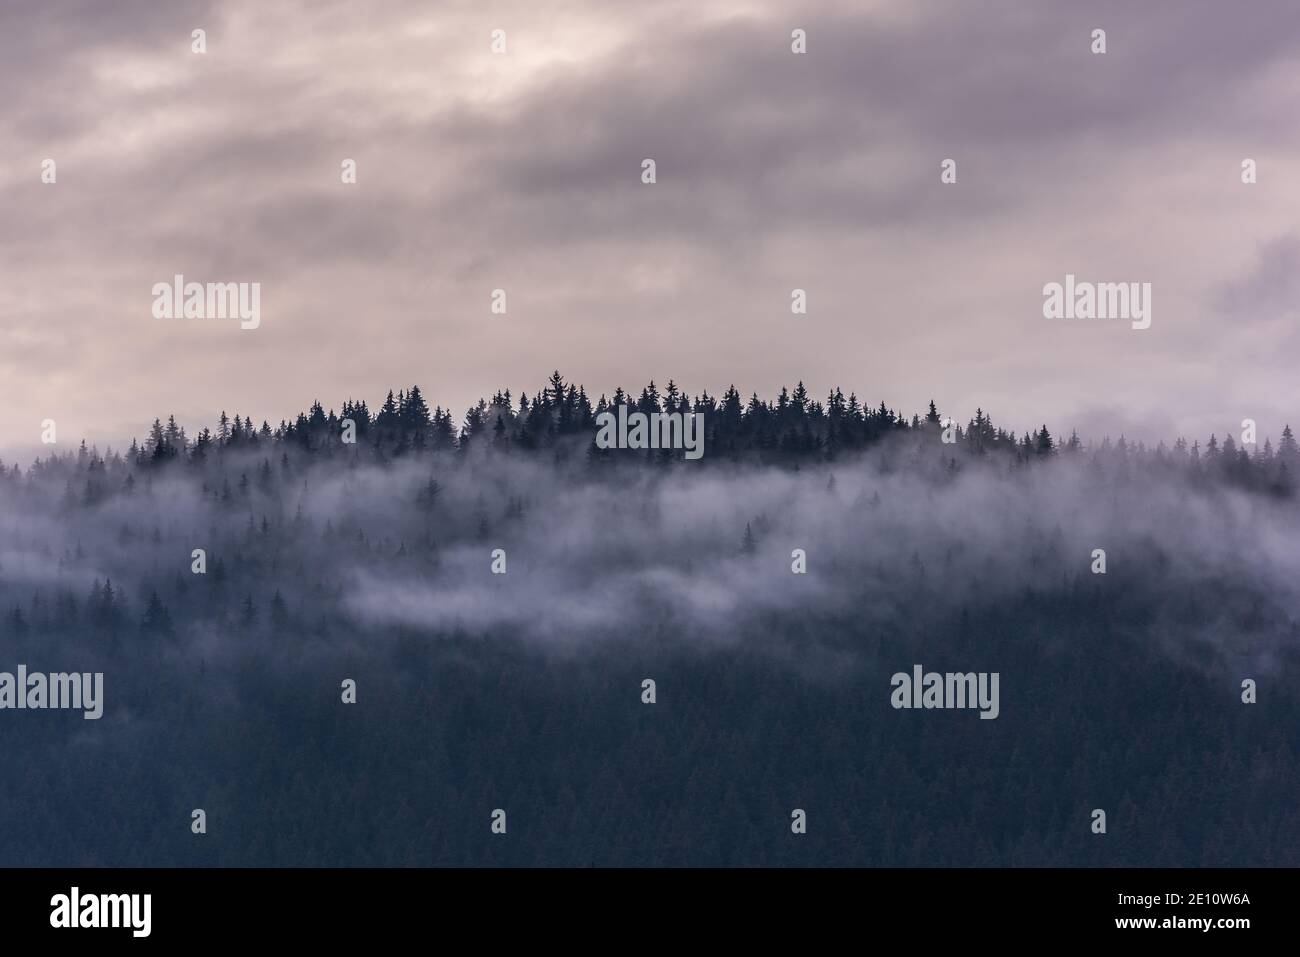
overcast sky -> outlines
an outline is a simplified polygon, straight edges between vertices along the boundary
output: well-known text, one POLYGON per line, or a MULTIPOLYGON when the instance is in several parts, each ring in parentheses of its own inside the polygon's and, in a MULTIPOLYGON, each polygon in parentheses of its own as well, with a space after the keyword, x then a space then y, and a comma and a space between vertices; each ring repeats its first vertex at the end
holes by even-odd
POLYGON ((0 450, 37 453, 42 419, 55 419, 60 443, 122 444, 171 411, 193 433, 225 410, 277 422, 320 398, 327 408, 352 395, 377 405, 388 389, 419 383, 430 401, 456 410, 499 388, 538 390, 553 367, 597 393, 674 379, 685 389, 770 394, 800 378, 818 398, 834 385, 911 413, 931 399, 963 422, 981 405, 1002 425, 1159 439, 1239 431, 1242 418, 1256 418, 1263 438, 1300 419, 1296 315, 1300 278, 1300 5, 1291 0, 1127 2, 759 2, 435 2, 61 0, 0 5, 0 450), (1152 326, 1044 319, 1043 286, 1069 274, 1090 280, 1153 283, 1152 326), (191 281, 261 283, 261 324, 153 318, 151 287, 179 273, 191 281), (790 314, 790 291, 807 289, 808 315, 790 314), (507 315, 489 312, 492 289, 507 291, 507 315), (1242 159, 1258 161, 1258 184, 1241 183, 1242 159), (944 158, 957 160, 957 184, 939 182, 944 158), (657 161, 657 184, 641 183, 642 159, 657 161), (791 53, 793 29, 807 31, 807 54, 791 53), (341 162, 357 161, 357 184, 341 183, 341 162), (1106 29, 1106 54, 1091 53, 1093 29, 1106 29), (44 159, 56 160, 57 183, 41 183, 44 159), (207 53, 191 52, 195 28, 206 30, 207 53), (506 53, 492 52, 492 30, 505 30, 506 53))

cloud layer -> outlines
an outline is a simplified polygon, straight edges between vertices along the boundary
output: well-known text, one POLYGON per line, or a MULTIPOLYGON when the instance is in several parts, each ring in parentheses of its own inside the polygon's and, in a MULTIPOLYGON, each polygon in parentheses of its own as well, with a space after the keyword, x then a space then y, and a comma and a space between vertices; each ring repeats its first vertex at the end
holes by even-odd
POLYGON ((380 396, 391 384, 421 382, 433 401, 460 408, 497 387, 529 385, 553 366, 599 390, 673 376, 689 389, 773 391, 800 378, 818 395, 836 383, 910 412, 932 397, 963 418, 980 405, 1022 430, 1038 423, 1150 439, 1233 429, 1248 416, 1274 436, 1290 416, 1297 345, 1283 310, 1298 177, 1295 125, 1283 122, 1300 86, 1300 10, 1282 0, 1257 3, 1248 17, 1222 3, 872 3, 656 3, 651 5, 391 2, 378 11, 339 2, 69 4, 0 12, 0 255, 9 268, 0 291, 0 372, 11 396, 0 416, 0 449, 31 449, 45 417, 57 420, 62 438, 121 444, 166 410, 197 426, 228 406, 273 421, 317 397, 380 396), (1100 280, 1153 282, 1155 315, 1150 331, 1043 320, 1041 287, 1070 273, 1100 280), (178 273, 200 281, 261 282, 262 328, 152 319, 149 287, 178 273), (789 315, 793 287, 808 289, 809 315, 789 315), (939 162, 957 159, 958 184, 939 184, 939 162), (492 289, 508 291, 508 315, 488 312, 492 289), (1244 157, 1259 162, 1258 185, 1239 182, 1244 157), (790 30, 807 30, 808 53, 790 54, 790 30), (1108 53, 1091 55, 1089 33, 1106 28, 1108 53), (658 184, 641 185, 640 162, 657 160, 658 184), (358 161, 358 184, 339 183, 344 158, 358 161), (57 185, 39 182, 44 158, 57 160, 57 185), (208 53, 190 52, 192 29, 206 29, 208 53), (505 30, 507 53, 491 53, 490 33, 505 30))

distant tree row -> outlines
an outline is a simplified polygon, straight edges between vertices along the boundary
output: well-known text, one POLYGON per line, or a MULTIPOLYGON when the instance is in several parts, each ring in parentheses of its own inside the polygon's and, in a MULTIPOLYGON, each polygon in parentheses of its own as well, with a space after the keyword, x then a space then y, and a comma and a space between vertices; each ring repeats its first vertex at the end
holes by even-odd
MULTIPOLYGON (((429 407, 419 386, 389 394, 374 414, 364 400, 345 399, 338 414, 317 401, 307 410, 273 428, 265 420, 257 427, 249 416, 220 414, 215 432, 206 427, 191 439, 173 417, 155 420, 145 441, 134 440, 125 455, 81 446, 75 455, 36 460, 27 473, 33 477, 85 477, 85 483, 68 491, 69 504, 92 505, 115 488, 131 491, 138 470, 165 466, 174 461, 197 463, 230 450, 285 451, 331 454, 350 451, 374 461, 420 453, 551 449, 566 455, 582 450, 594 461, 613 459, 595 446, 598 416, 626 405, 631 412, 703 414, 705 462, 747 460, 792 464, 834 460, 842 454, 870 448, 892 434, 927 435, 940 444, 954 471, 969 457, 998 456, 1022 464, 1061 454, 1082 454, 1105 467, 1181 467, 1206 478, 1277 494, 1293 493, 1300 449, 1288 424, 1275 448, 1270 438, 1256 448, 1237 444, 1230 435, 1189 442, 1183 438, 1153 447, 1120 439, 1085 443, 1073 432, 1063 442, 1045 426, 1020 436, 997 425, 982 408, 962 426, 942 415, 932 400, 925 415, 906 416, 881 403, 872 409, 836 387, 823 402, 810 397, 802 382, 767 401, 752 393, 747 402, 733 385, 718 399, 706 391, 692 397, 670 380, 662 391, 652 381, 635 396, 621 388, 592 402, 584 386, 567 383, 557 370, 544 388, 531 395, 502 390, 470 407, 458 428, 449 409, 429 407)), ((0 463, 0 479, 16 480, 21 470, 0 463)), ((680 459, 668 450, 638 453, 664 461, 680 459)), ((253 480, 269 483, 269 458, 253 480)))

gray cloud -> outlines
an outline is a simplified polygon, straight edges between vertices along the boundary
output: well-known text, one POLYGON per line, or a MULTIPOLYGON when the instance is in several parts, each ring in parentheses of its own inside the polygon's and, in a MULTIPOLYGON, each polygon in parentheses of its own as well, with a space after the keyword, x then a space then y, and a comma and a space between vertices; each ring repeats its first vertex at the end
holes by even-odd
POLYGON ((1281 122, 1300 76, 1300 10, 1269 0, 1245 16, 1224 4, 814 4, 793 13, 776 3, 658 4, 629 10, 576 1, 543 11, 526 4, 387 4, 381 15, 341 3, 71 4, 0 13, 0 204, 0 253, 13 269, 0 295, 0 370, 16 398, 0 414, 0 449, 29 448, 44 417, 58 419, 64 437, 119 444, 170 409, 197 426, 228 406, 276 420, 318 397, 379 396, 394 383, 420 381, 436 402, 462 407, 494 387, 533 382, 555 365, 598 391, 671 376, 717 393, 730 382, 768 393, 801 378, 819 395, 835 384, 910 412, 933 396, 964 419, 979 404, 1024 430, 1040 422, 1158 438, 1220 430, 1249 414, 1274 435, 1287 418, 1296 339, 1280 327, 1238 331, 1269 282, 1284 296, 1285 266, 1256 263, 1255 250, 1289 230, 1295 132, 1281 122), (1157 312, 1147 334, 1045 324, 1039 289, 1067 273, 1155 283, 1157 312), (263 282, 267 319, 253 334, 151 320, 148 287, 178 271, 190 278, 263 282), (811 314, 797 322, 787 313, 790 288, 808 288, 811 314), (512 313, 494 321, 486 305, 492 288, 507 288, 512 313), (1260 160, 1260 184, 1244 188, 1236 173, 1244 155, 1260 160), (638 165, 648 155, 659 162, 659 184, 641 186, 638 165), (958 159, 958 185, 939 186, 938 162, 958 159), (342 158, 359 160, 359 185, 338 184, 342 158), (809 54, 788 53, 792 27, 808 29, 809 54), (58 186, 38 183, 43 157, 59 161, 58 186), (1109 53, 1087 52, 1092 27, 1108 29, 1109 53), (510 53, 493 57, 487 33, 507 29, 510 53), (209 54, 189 53, 189 31, 208 29, 209 54), (1212 390, 1200 378, 1208 362, 1220 377, 1212 390))

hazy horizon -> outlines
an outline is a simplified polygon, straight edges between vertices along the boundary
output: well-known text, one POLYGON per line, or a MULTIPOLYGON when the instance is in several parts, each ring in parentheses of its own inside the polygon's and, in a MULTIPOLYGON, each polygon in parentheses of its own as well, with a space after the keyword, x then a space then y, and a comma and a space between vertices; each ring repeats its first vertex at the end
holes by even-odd
MULTIPOLYGON (((109 451, 126 452, 134 440, 143 446, 155 418, 165 423, 172 411, 163 409, 126 436, 105 441, 89 436, 67 436, 59 427, 57 443, 45 444, 38 442, 0 444, 0 459, 8 466, 30 466, 35 459, 75 451, 83 440, 88 448, 97 448, 103 455, 109 451)), ((1075 431, 1085 447, 1123 438, 1131 444, 1143 443, 1152 449, 1161 443, 1170 448, 1180 438, 1203 445, 1209 435, 1155 435, 1148 439, 1139 434, 1086 433, 1066 423, 1041 422, 1022 409, 1019 419, 1000 416, 998 410, 983 408, 983 414, 992 418, 994 425, 1014 435, 1033 434, 1044 424, 1057 440, 1065 440, 1075 431)), ((339 414, 343 400, 366 401, 372 415, 377 412, 389 390, 385 389, 373 394, 332 397, 315 396, 296 407, 263 416, 229 404, 210 415, 192 421, 176 420, 192 442, 205 427, 215 433, 221 413, 252 419, 256 428, 266 422, 274 431, 283 421, 291 423, 298 413, 308 411, 314 401, 320 401, 326 413, 339 414)), ((490 400, 496 389, 487 389, 461 406, 444 403, 417 381, 391 389, 395 397, 399 390, 418 385, 428 405, 449 409, 458 429, 463 422, 465 413, 481 399, 490 400)), ((603 395, 608 401, 620 386, 635 399, 646 382, 620 383, 608 389, 592 390, 586 383, 573 382, 585 388, 593 404, 603 395)), ((1267 439, 1275 449, 1288 420, 1271 429, 1267 423, 1257 423, 1257 448, 1262 448, 1267 439)), ((976 413, 939 407, 942 417, 951 416, 959 429, 964 429, 976 413)), ((897 408, 885 397, 884 404, 910 422, 914 414, 924 418, 929 400, 916 409, 897 408)), ((1229 435, 1240 444, 1240 423, 1226 423, 1224 428, 1211 430, 1220 442, 1229 435)), ((678 387, 693 397, 705 391, 718 400, 728 387, 691 390, 678 381, 678 387)), ((856 398, 868 409, 877 408, 883 399, 858 393, 856 398)), ((540 376, 527 389, 529 400, 546 387, 540 376)), ((735 383, 746 405, 752 392, 735 383)), ((761 401, 776 402, 776 394, 758 394, 761 401)), ((826 396, 810 392, 810 399, 825 403, 826 396)), ((671 377, 652 379, 662 389, 671 377)), ((519 393, 511 388, 512 405, 518 406, 519 393)), ((845 396, 857 391, 840 385, 845 396)), ((792 391, 797 381, 783 387, 792 391)))

